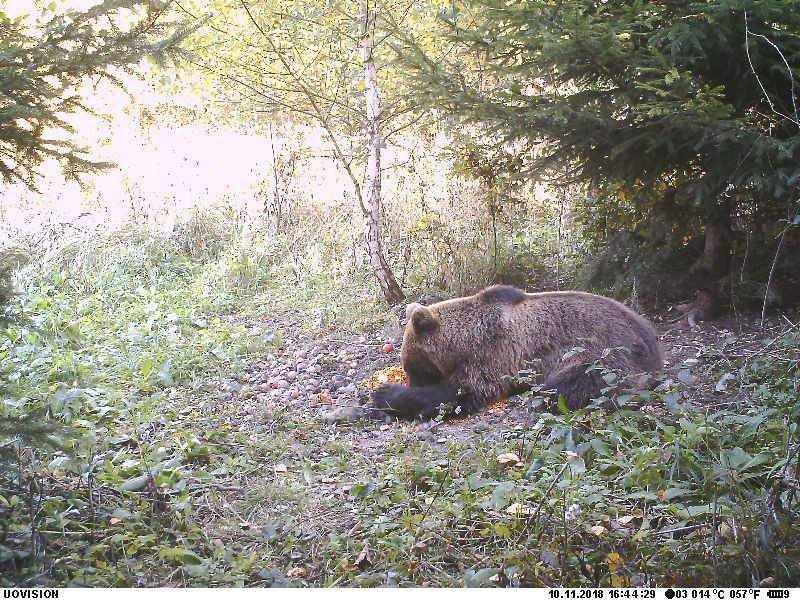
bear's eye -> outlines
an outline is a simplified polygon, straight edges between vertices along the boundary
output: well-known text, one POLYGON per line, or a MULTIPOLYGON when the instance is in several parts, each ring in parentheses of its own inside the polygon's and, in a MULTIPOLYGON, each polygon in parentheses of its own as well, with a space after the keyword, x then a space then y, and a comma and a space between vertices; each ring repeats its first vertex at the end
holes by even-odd
POLYGON ((420 308, 415 311, 412 316, 412 324, 415 332, 422 334, 426 333, 430 333, 439 328, 439 322, 436 318, 430 311, 420 308))

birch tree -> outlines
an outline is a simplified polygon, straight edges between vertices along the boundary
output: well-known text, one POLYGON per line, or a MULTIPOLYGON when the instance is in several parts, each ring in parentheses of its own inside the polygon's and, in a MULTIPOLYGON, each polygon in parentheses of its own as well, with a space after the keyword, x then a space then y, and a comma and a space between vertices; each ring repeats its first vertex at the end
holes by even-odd
POLYGON ((385 297, 390 304, 396 304, 404 299, 404 295, 391 270, 386 263, 380 240, 380 228, 382 208, 381 187, 381 149, 384 144, 381 129, 380 94, 374 56, 374 26, 375 14, 369 4, 369 0, 360 0, 362 62, 364 71, 366 114, 366 125, 368 133, 368 152, 366 178, 366 241, 369 255, 373 270, 385 297))
MULTIPOLYGON (((385 256, 381 238, 382 207, 381 180, 382 174, 381 151, 401 131, 416 120, 413 98, 389 63, 394 57, 389 45, 400 26, 413 35, 426 18, 433 20, 432 4, 410 0, 403 4, 370 0, 309 0, 256 2, 249 0, 218 0, 210 6, 215 14, 204 38, 197 38, 197 66, 218 77, 228 98, 243 110, 276 113, 289 113, 324 130, 331 157, 347 176, 364 221, 364 240, 372 271, 386 301, 392 305, 402 302, 404 295, 385 256)), ((182 5, 195 18, 201 18, 201 5, 194 10, 182 5)))

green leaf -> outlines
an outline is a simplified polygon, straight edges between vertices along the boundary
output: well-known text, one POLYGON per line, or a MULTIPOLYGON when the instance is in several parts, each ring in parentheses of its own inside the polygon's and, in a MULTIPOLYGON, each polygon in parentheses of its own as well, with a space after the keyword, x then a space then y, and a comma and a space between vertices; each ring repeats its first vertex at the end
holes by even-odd
POLYGON ((712 503, 705 505, 677 506, 676 511, 679 516, 683 518, 690 519, 703 515, 712 514, 714 510, 714 506, 712 503))
POLYGON ((505 481, 498 484, 493 491, 491 498, 491 504, 494 509, 501 510, 507 507, 510 503, 512 499, 516 496, 517 490, 515 483, 511 481, 505 481))
POLYGON ((151 474, 144 474, 129 479, 122 483, 120 487, 123 491, 133 492, 142 490, 147 484, 151 477, 151 474))
POLYGON ((692 490, 686 488, 672 487, 664 490, 664 499, 668 501, 692 493, 692 490))
POLYGON ((167 359, 162 365, 157 374, 157 379, 162 385, 166 387, 172 386, 176 383, 170 373, 172 363, 171 359, 167 359))

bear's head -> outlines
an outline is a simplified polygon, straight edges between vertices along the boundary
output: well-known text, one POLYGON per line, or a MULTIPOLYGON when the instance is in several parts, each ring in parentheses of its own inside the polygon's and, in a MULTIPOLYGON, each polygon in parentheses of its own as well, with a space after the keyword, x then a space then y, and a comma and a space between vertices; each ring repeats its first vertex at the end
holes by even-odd
POLYGON ((409 304, 406 309, 407 322, 401 355, 403 365, 412 386, 437 384, 446 379, 468 358, 480 356, 482 352, 491 352, 495 341, 507 332, 513 307, 526 297, 525 292, 505 286, 495 286, 473 296, 449 300, 426 306, 415 303, 409 304))

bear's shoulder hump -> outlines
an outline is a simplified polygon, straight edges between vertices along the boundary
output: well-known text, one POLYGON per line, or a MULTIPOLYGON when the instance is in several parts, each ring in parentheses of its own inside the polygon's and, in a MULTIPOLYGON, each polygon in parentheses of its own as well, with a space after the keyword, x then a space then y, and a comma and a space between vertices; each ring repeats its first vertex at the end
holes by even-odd
POLYGON ((489 304, 504 304, 515 305, 520 303, 527 298, 527 294, 522 290, 513 286, 505 285, 494 285, 479 292, 478 297, 482 302, 489 304))

